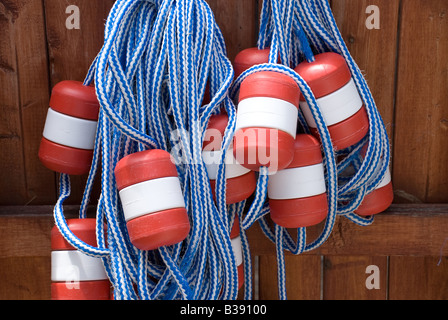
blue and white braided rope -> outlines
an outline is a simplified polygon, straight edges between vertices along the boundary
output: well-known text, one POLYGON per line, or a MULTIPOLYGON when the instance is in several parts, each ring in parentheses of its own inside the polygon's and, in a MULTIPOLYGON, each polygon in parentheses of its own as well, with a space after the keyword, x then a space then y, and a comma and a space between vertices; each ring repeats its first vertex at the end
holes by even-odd
MULTIPOLYGON (((354 213, 361 203, 365 195, 374 189, 384 177, 390 161, 390 145, 385 128, 365 79, 349 52, 339 31, 327 0, 264 0, 261 12, 258 49, 269 47, 271 51, 269 64, 254 66, 242 74, 231 89, 231 96, 234 97, 243 79, 252 73, 262 71, 275 71, 287 74, 296 81, 310 108, 322 141, 329 208, 328 215, 322 232, 313 242, 306 244, 306 233, 304 228, 299 228, 296 245, 288 232, 277 225, 274 232, 270 228, 265 217, 269 212, 269 207, 265 206, 258 216, 260 225, 264 233, 272 242, 276 243, 278 263, 279 298, 286 299, 283 250, 288 250, 296 254, 316 249, 327 240, 333 228, 336 216, 340 215, 363 227, 373 222, 373 217, 362 217, 354 213), (349 150, 344 150, 347 160, 336 163, 336 155, 341 154, 333 149, 329 133, 312 92, 307 84, 294 72, 288 67, 296 67, 298 61, 306 60, 311 63, 314 59, 312 55, 328 51, 337 52, 345 58, 368 113, 370 127, 368 136, 349 150), (284 43, 284 37, 292 36, 292 43, 300 43, 300 49, 288 51, 284 43), (350 165, 355 168, 355 175, 348 177, 341 176, 342 171, 350 165), (368 145, 365 156, 360 161, 359 154, 364 145, 368 145), (279 8, 288 8, 293 7, 293 11, 285 9, 279 14, 279 8), (276 56, 280 56, 281 66, 277 64, 276 56), (295 54, 286 60, 290 53, 295 54), (292 29, 290 22, 293 18, 292 29)), ((305 133, 310 131, 299 111, 299 123, 305 133)))
MULTIPOLYGON (((297 254, 315 249, 324 243, 331 234, 337 215, 341 215, 360 225, 369 225, 374 219, 361 217, 353 213, 367 193, 374 189, 383 178, 390 160, 388 138, 383 124, 363 75, 351 57, 343 41, 326 0, 264 0, 261 13, 258 48, 271 47, 269 63, 255 66, 246 71, 233 82, 233 68, 227 57, 224 39, 205 0, 117 0, 110 13, 105 28, 104 44, 87 75, 84 84, 94 83, 101 107, 93 159, 80 209, 80 217, 85 218, 94 180, 101 164, 101 195, 96 209, 98 248, 87 245, 75 237, 68 228, 63 213, 63 203, 70 194, 70 181, 68 175, 61 174, 60 195, 54 211, 56 224, 68 241, 76 248, 86 254, 102 259, 113 286, 115 299, 236 299, 238 292, 237 266, 229 235, 235 218, 239 218, 245 274, 245 299, 252 299, 252 269, 250 249, 245 230, 258 221, 265 235, 276 244, 279 267, 278 272, 280 298, 286 299, 284 260, 284 250, 297 254), (244 78, 253 73, 261 71, 281 72, 295 80, 308 103, 321 137, 328 194, 329 212, 322 232, 313 242, 306 243, 306 228, 299 228, 296 242, 287 230, 278 226, 271 230, 266 219, 270 209, 266 202, 268 177, 267 168, 260 168, 253 203, 226 204, 225 154, 231 144, 236 124, 235 95, 244 78), (172 153, 176 163, 192 228, 187 240, 176 245, 149 252, 138 250, 130 243, 113 173, 116 163, 129 153, 160 147, 172 153), (338 163, 325 122, 310 87, 292 68, 303 60, 314 61, 314 54, 332 50, 344 56, 367 109, 370 126, 368 138, 345 152, 347 160, 338 163), (210 116, 225 109, 229 119, 221 147, 223 151, 218 168, 214 201, 202 155, 202 143, 210 116), (341 177, 342 171, 352 164, 357 172, 351 177, 341 177), (201 104, 208 83, 211 100, 208 104, 201 104), (359 152, 368 143, 364 159, 359 159, 359 152)), ((305 132, 310 132, 300 112, 297 120, 305 132)))

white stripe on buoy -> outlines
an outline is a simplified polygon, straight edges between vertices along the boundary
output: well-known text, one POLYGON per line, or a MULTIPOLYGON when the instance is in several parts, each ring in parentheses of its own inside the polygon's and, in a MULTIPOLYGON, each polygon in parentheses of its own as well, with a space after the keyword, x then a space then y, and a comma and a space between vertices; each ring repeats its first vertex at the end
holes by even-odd
MULTIPOLYGON (((353 79, 351 79, 344 87, 326 96, 316 99, 318 105, 327 126, 333 125, 348 119, 359 111, 363 105, 363 102, 358 92, 357 88, 353 79)), ((309 126, 313 128, 317 128, 317 126, 308 105, 307 101, 301 101, 300 106, 303 113, 309 126)))
POLYGON ((55 143, 69 147, 89 150, 93 150, 95 139, 97 126, 97 122, 95 121, 77 118, 60 113, 50 108, 49 107, 43 133, 43 135, 46 139, 55 143))
POLYGON ((271 128, 278 129, 288 133, 295 138, 296 134, 298 111, 297 107, 291 103, 281 99, 266 97, 253 97, 244 99, 238 103, 236 130, 256 127, 271 128))

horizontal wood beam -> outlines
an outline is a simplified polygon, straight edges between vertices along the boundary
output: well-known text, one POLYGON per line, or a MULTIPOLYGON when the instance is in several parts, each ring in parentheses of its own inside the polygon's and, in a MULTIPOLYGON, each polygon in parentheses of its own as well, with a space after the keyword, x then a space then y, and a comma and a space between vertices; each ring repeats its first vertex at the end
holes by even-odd
MULTIPOLYGON (((420 204, 416 205, 398 204, 391 206, 387 211, 376 216, 373 223, 369 226, 362 227, 355 224, 343 217, 337 217, 333 230, 329 238, 320 248, 304 254, 332 255, 357 255, 380 256, 394 256, 398 255, 411 256, 431 256, 448 255, 448 204, 420 204)), ((260 236, 261 230, 257 223, 248 233, 252 251, 258 255, 272 254, 275 245, 264 236, 260 236)), ((307 243, 311 242, 317 238, 323 225, 318 226, 307 228, 307 243)))
MULTIPOLYGON (((366 227, 359 226, 342 217, 338 217, 330 237, 320 248, 305 254, 320 255, 330 255, 411 256, 448 256, 448 204, 394 204, 388 211, 376 216, 373 224, 366 227)), ((50 256, 50 231, 54 224, 52 214, 53 206, 0 206, 0 258, 7 257, 29 257, 50 256)), ((257 222, 247 232, 251 246, 252 255, 270 255, 275 254, 275 246, 262 233, 257 222)), ((319 235, 321 226, 307 228, 307 242, 311 242, 319 235)), ((78 206, 65 206, 65 218, 76 217, 78 206)))

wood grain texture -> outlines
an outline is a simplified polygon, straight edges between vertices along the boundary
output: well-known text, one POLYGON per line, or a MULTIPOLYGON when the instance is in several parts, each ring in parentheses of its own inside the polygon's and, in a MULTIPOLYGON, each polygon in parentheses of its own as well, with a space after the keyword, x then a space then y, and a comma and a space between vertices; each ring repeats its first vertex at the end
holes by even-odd
MULTIPOLYGON (((447 1, 416 1, 402 0, 401 5, 399 35, 400 33, 397 80, 393 178, 397 202, 435 203, 448 201, 448 156, 446 140, 448 127, 446 127, 448 95, 446 89, 448 82, 447 74, 448 62, 446 54, 448 47, 448 21, 446 17, 448 6, 447 1)), ((446 278, 443 267, 435 267, 431 262, 436 258, 408 257, 390 257, 390 299, 434 299, 446 297, 446 278), (445 295, 440 293, 445 289, 445 295)), ((432 237, 435 231, 423 232, 421 236, 432 237)), ((440 230, 445 238, 448 235, 440 230)))
POLYGON ((389 291, 389 298, 392 300, 448 300, 448 259, 446 256, 442 257, 424 257, 395 256, 390 258, 389 291))
POLYGON ((95 2, 87 0, 75 0, 68 2, 56 0, 45 0, 46 29, 47 31, 50 66, 51 73, 50 74, 52 86, 61 81, 69 79, 74 80, 83 81, 88 70, 92 62, 102 46, 104 37, 104 25, 111 7, 115 1, 111 0, 107 0, 95 2), (80 29, 66 29, 66 19, 70 16, 66 12, 67 5, 74 5, 79 8, 80 24, 80 29))
POLYGON ((327 255, 324 260, 323 283, 323 300, 385 300, 387 297, 387 286, 388 270, 387 257, 377 256, 339 256, 327 255), (379 288, 370 289, 366 286, 366 282, 371 274, 366 272, 367 268, 372 265, 378 267, 378 280, 379 288))
POLYGON ((2 284, 0 287, 0 300, 48 300, 51 298, 50 289, 50 279, 51 267, 49 257, 11 257, 7 258, 0 258, 0 279, 2 279, 2 284))
MULTIPOLYGON (((361 255, 376 256, 403 255, 438 256, 447 235, 448 213, 446 204, 436 205, 424 205, 396 204, 383 213, 376 216, 372 225, 364 227, 356 225, 344 218, 338 217, 333 231, 328 240, 320 248, 305 254, 332 255, 361 255)), ((253 252, 259 255, 272 254, 275 246, 262 233, 257 223, 248 230, 248 236, 251 242, 253 252)), ((319 235, 321 226, 308 228, 307 242, 311 242, 319 235)), ((448 247, 443 254, 447 254, 448 247)))
MULTIPOLYGON (((371 91, 377 107, 384 121, 391 143, 393 136, 394 110, 397 49, 399 10, 399 0, 339 0, 332 2, 333 13, 345 42, 352 56, 362 71, 371 91), (376 6, 379 15, 376 20, 379 24, 379 29, 369 29, 366 25, 366 20, 371 13, 365 11, 369 5, 376 6)), ((372 260, 383 266, 387 266, 387 257, 345 256, 325 256, 324 287, 324 299, 343 299, 347 300, 362 299, 382 299, 386 297, 387 289, 385 285, 381 285, 381 290, 367 290, 364 283, 365 277, 364 271, 366 263, 372 260)), ((387 268, 383 268, 383 279, 387 279, 387 268)), ((341 241, 346 241, 350 238, 346 238, 341 241)))
MULTIPOLYGON (((393 206, 388 213, 380 215, 375 219, 374 228, 361 230, 353 224, 341 221, 330 239, 320 249, 298 256, 286 255, 287 289, 288 298, 295 300, 307 299, 312 300, 318 299, 322 296, 326 299, 383 299, 385 294, 382 290, 388 287, 390 292, 390 298, 400 299, 415 296, 417 288, 426 282, 423 289, 427 296, 442 297, 447 280, 446 261, 448 250, 446 243, 446 230, 448 230, 448 205, 416 205, 402 204, 393 206), (366 266, 371 264, 378 265, 381 271, 381 281, 385 281, 388 268, 385 264, 386 256, 391 256, 390 261, 389 287, 382 282, 380 290, 367 290, 364 283, 367 277, 365 273, 366 266), (408 276, 414 280, 411 295, 406 297, 399 288, 408 276), (414 255, 413 265, 393 258, 414 255), (321 255, 325 255, 323 272, 321 266, 321 255), (440 268, 434 266, 440 258, 443 263, 440 268), (413 279, 420 276, 427 280, 413 279), (420 267, 411 269, 416 264, 420 267)), ((53 206, 1 206, 0 212, 0 255, 1 263, 9 266, 1 271, 8 277, 23 270, 24 278, 37 258, 50 260, 50 231, 54 224, 52 213, 53 206), (21 264, 14 263, 21 260, 21 264)), ((260 299, 278 299, 276 271, 275 248, 254 225, 248 232, 252 255, 260 255, 259 292, 260 299)), ((48 279, 49 265, 34 272, 34 276, 44 283, 44 279, 48 279)), ((78 206, 65 206, 65 215, 67 219, 77 216, 78 206)), ((11 281, 13 295, 26 294, 17 292, 17 282, 11 281)), ((96 208, 90 207, 89 217, 93 214, 96 208)), ((33 289, 25 286, 23 290, 30 293, 33 289)), ((37 293, 33 299, 44 298, 37 293)))
POLYGON ((402 0, 397 87, 396 115, 395 128, 394 169, 393 180, 403 202, 414 202, 437 203, 448 201, 448 151, 446 139, 448 131, 447 121, 448 117, 448 76, 448 61, 447 57, 448 47, 448 2, 441 0, 418 1, 408 0, 402 0))
MULTIPOLYGON (((289 256, 285 257, 285 262, 286 288, 288 300, 319 300, 321 297, 321 257, 317 255, 315 256, 289 256)), ((259 284, 259 298, 262 300, 277 300, 279 296, 278 292, 277 269, 277 261, 275 255, 265 255, 260 257, 259 284)))
POLYGON ((0 35, 0 82, 3 88, 0 93, 0 149, 2 153, 0 176, 0 204, 42 204, 55 201, 54 174, 43 167, 37 158, 37 154, 49 100, 48 71, 43 6, 42 1, 17 1, 4 3, 0 8, 0 27, 2 31, 0 35))
MULTIPOLYGON (((431 256, 448 255, 448 245, 443 246, 446 242, 448 226, 448 204, 427 205, 395 204, 383 214, 377 215, 373 224, 367 227, 360 227, 345 219, 338 218, 334 231, 326 243, 319 248, 303 255, 348 255, 387 256, 396 255, 431 256)), ((53 225, 52 206, 0 206, 0 257, 21 256, 43 256, 48 255, 50 229, 53 225), (20 241, 16 240, 20 234, 20 241)), ((254 224, 247 232, 251 247, 251 252, 255 255, 270 255, 275 254, 275 246, 262 233, 258 224, 254 224)), ((66 218, 77 216, 79 206, 65 206, 64 211, 66 218)), ((308 241, 312 241, 318 235, 319 229, 309 229, 308 241)), ((95 207, 91 207, 91 214, 95 212, 95 207)))
POLYGON ((223 34, 226 44, 228 56, 232 62, 237 54, 237 53, 247 48, 256 46, 258 31, 258 17, 257 0, 247 0, 243 1, 237 0, 230 0, 226 1, 218 0, 206 0, 215 15, 215 19, 223 34))

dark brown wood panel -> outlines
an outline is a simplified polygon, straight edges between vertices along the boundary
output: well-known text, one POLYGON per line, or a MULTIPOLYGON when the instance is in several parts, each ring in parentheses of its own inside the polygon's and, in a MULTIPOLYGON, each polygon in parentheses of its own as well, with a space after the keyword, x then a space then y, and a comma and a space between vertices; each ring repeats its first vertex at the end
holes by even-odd
MULTIPOLYGON (((329 255, 402 256, 431 256, 448 255, 448 246, 446 242, 448 226, 448 205, 424 205, 396 204, 383 214, 377 216, 375 221, 370 227, 359 227, 344 219, 338 219, 334 231, 326 243, 318 249, 304 254, 305 255, 329 255)), ((0 206, 0 235, 0 257, 19 256, 43 256, 48 255, 51 228, 54 224, 52 215, 53 206, 0 206)), ((275 254, 275 246, 262 234, 258 224, 254 224, 247 232, 251 247, 251 252, 255 255, 270 255, 275 254)), ((64 210, 66 218, 77 217, 79 206, 66 206, 64 210)), ((308 241, 314 240, 318 230, 309 230, 308 241)), ((288 251, 285 255, 291 255, 288 251)))
POLYGON ((68 2, 56 0, 45 0, 46 27, 47 31, 49 55, 50 59, 51 81, 52 86, 61 81, 69 79, 74 80, 83 81, 88 70, 93 60, 101 48, 103 43, 104 35, 104 25, 109 13, 110 9, 115 1, 111 0, 99 1, 79 0, 75 0, 68 2), (80 25, 80 29, 66 29, 66 21, 70 15, 65 12, 69 5, 76 5, 79 9, 80 25))
MULTIPOLYGON (((396 204, 383 214, 377 216, 374 223, 367 227, 359 227, 344 219, 338 219, 334 231, 326 243, 320 248, 305 254, 318 255, 349 255, 388 256, 392 255, 439 256, 442 249, 442 255, 448 255, 448 245, 444 245, 448 228, 448 205, 422 205, 396 204)), ((48 254, 50 229, 53 225, 52 207, 53 206, 0 206, 0 229, 2 236, 0 240, 0 256, 40 256, 48 254), (21 235, 20 241, 17 241, 17 235, 21 235)), ((247 232, 251 246, 251 250, 254 255, 271 255, 275 253, 275 246, 261 232, 258 224, 254 224, 247 232)), ((65 206, 65 218, 76 217, 78 206, 65 206)), ((310 230, 308 237, 310 242, 318 233, 318 229, 310 230)))
MULTIPOLYGON (((286 255, 287 291, 289 299, 317 299, 321 296, 320 285, 327 289, 322 292, 327 299, 378 299, 384 296, 381 290, 387 287, 382 283, 379 291, 366 289, 362 286, 367 278, 365 271, 368 265, 377 265, 381 272, 381 281, 386 279, 387 269, 384 264, 384 256, 416 256, 413 263, 395 264, 391 257, 390 266, 389 285, 391 298, 398 296, 396 285, 400 286, 405 274, 410 274, 411 279, 419 274, 429 281, 425 290, 432 292, 439 292, 447 280, 446 261, 448 250, 446 243, 446 231, 448 227, 448 205, 402 205, 393 205, 390 211, 377 217, 374 226, 361 230, 349 223, 340 222, 328 242, 317 250, 298 256, 286 255), (412 266, 423 261, 432 261, 432 268, 419 267, 417 272, 412 266), (321 254, 325 255, 323 283, 321 283, 321 254), (436 269, 434 261, 438 261, 440 254, 443 264, 436 269), (344 289, 337 290, 339 281, 344 283, 344 289), (432 287, 436 283, 440 283, 439 287, 432 287)), ((2 206, 0 210, 0 258, 7 259, 1 263, 11 263, 19 258, 32 264, 37 257, 50 260, 50 231, 54 224, 52 214, 52 206, 16 206, 8 207, 2 206)), ((274 299, 278 298, 276 270, 275 248, 254 225, 248 232, 252 255, 260 255, 259 298, 274 299)), ((4 271, 7 275, 22 269, 27 274, 28 263, 16 264, 14 271, 9 267, 4 271)), ((65 206, 66 218, 76 217, 78 206, 65 206)), ((34 277, 48 279, 49 267, 34 273, 34 277)))
POLYGON ((390 258, 389 293, 390 300, 448 300, 448 259, 446 256, 446 249, 445 256, 420 257, 396 256, 390 258))
MULTIPOLYGON (((448 154, 446 145, 448 110, 447 78, 448 62, 446 54, 448 47, 448 22, 446 15, 448 3, 442 0, 418 1, 402 0, 401 13, 397 84, 393 177, 397 202, 433 203, 448 202, 448 154)), ((434 299, 446 297, 446 272, 443 267, 435 267, 433 262, 438 254, 434 251, 434 257, 390 257, 390 299, 434 299)), ((435 231, 420 234, 431 238, 435 231)), ((439 248, 442 249, 442 243, 437 241, 439 248)))
POLYGON ((0 27, 2 31, 0 35, 0 81, 2 88, 0 95, 0 150, 2 150, 0 177, 0 204, 42 204, 55 201, 54 174, 41 166, 37 157, 37 153, 47 109, 49 92, 48 83, 48 72, 44 18, 42 1, 16 1, 7 3, 0 7, 0 27))
POLYGON ((446 89, 448 85, 448 61, 447 57, 448 47, 448 2, 441 0, 402 0, 400 35, 398 69, 398 79, 396 108, 394 162, 394 170, 393 179, 399 197, 402 201, 439 203, 448 201, 448 150, 446 140, 448 129, 447 123, 448 115, 448 93, 446 89))
MULTIPOLYGON (((300 255, 298 256, 289 256, 285 257, 286 292, 288 300, 319 300, 321 296, 321 281, 322 277, 321 270, 321 257, 317 255, 313 256, 300 255)), ((279 300, 277 273, 277 260, 275 255, 265 255, 260 257, 259 284, 259 298, 262 300, 279 300)))
POLYGON ((379 256, 337 256, 327 255, 324 260, 323 285, 323 299, 328 300, 385 300, 387 297, 387 289, 388 270, 387 257, 379 256), (375 268, 373 272, 369 267, 375 268))
MULTIPOLYGON (((374 99, 385 124, 390 140, 393 136, 394 108, 396 69, 399 10, 399 0, 392 0, 360 0, 332 1, 332 9, 342 35, 352 56, 362 71, 368 83, 374 99), (366 12, 367 6, 375 6, 379 15, 376 20, 379 24, 379 29, 367 28, 366 21, 372 12, 366 12)), ((383 279, 387 279, 387 256, 370 257, 362 256, 326 256, 324 266, 324 299, 382 299, 386 297, 387 289, 383 282, 380 290, 370 290, 366 289, 363 279, 365 280, 365 275, 362 269, 365 264, 374 259, 376 264, 381 265, 383 270, 383 279)), ((351 241, 347 239, 343 241, 351 241)))
MULTIPOLYGON (((379 256, 402 255, 439 256, 441 248, 447 236, 448 209, 446 204, 434 205, 427 205, 395 204, 385 212, 376 216, 372 225, 364 227, 356 225, 344 218, 338 217, 333 231, 327 242, 317 249, 307 254, 336 255, 358 255, 379 256)), ((251 243, 251 250, 258 255, 272 254, 276 247, 262 234, 258 224, 254 224, 247 232, 251 243)), ((308 242, 314 240, 320 232, 320 226, 308 228, 308 242)), ((448 247, 445 247, 444 255, 448 254, 448 247)))
POLYGON ((258 31, 258 22, 257 0, 247 0, 243 1, 237 0, 230 0, 226 1, 218 0, 207 0, 207 2, 214 13, 215 19, 223 34, 226 44, 228 56, 232 62, 239 51, 247 48, 256 46, 258 31))
POLYGON ((3 258, 0 258, 0 279, 2 279, 2 286, 0 286, 0 300, 48 300, 51 298, 50 293, 50 285, 51 281, 50 274, 51 267, 49 257, 13 257, 3 258))

